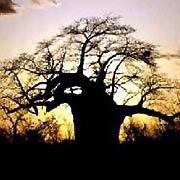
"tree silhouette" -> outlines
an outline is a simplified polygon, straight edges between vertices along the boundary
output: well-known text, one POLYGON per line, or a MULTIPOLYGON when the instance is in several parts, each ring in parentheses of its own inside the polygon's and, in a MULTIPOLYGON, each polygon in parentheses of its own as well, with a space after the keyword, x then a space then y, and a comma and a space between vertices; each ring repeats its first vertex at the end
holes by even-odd
POLYGON ((121 24, 118 17, 108 16, 104 18, 95 17, 91 18, 83 18, 66 27, 62 28, 58 34, 49 40, 39 43, 36 53, 32 55, 22 54, 17 58, 12 61, 7 62, 1 69, 4 76, 8 77, 10 85, 8 87, 14 89, 6 92, 3 98, 8 99, 13 105, 11 106, 3 105, 7 112, 12 113, 22 109, 27 109, 30 113, 38 114, 38 106, 45 106, 47 112, 50 111, 63 103, 67 103, 70 105, 74 119, 75 137, 77 143, 88 144, 119 144, 119 129, 125 117, 138 113, 143 113, 152 116, 158 117, 168 122, 173 122, 174 118, 179 115, 178 111, 173 114, 165 114, 148 107, 147 102, 152 100, 152 94, 156 94, 165 89, 174 89, 174 84, 166 82, 157 72, 157 66, 155 60, 158 55, 154 45, 134 39, 131 35, 136 31, 130 26, 121 24), (138 96, 140 101, 133 105, 129 105, 128 102, 138 96), (118 97, 120 99, 124 98, 124 103, 119 104, 118 97), (17 92, 12 94, 13 90, 17 92), (125 98, 123 94, 126 94, 125 98))
POLYGON ((7 113, 7 112, 4 108, 4 112, 2 113, 1 111, 2 117, 3 119, 1 120, 8 122, 10 127, 6 128, 7 134, 6 132, 7 136, 9 133, 9 138, 7 138, 7 142, 9 139, 9 144, 11 140, 14 143, 18 143, 20 139, 20 135, 19 128, 20 122, 25 121, 26 121, 25 116, 24 118, 25 112, 23 110, 15 112, 16 113, 11 114, 7 113))

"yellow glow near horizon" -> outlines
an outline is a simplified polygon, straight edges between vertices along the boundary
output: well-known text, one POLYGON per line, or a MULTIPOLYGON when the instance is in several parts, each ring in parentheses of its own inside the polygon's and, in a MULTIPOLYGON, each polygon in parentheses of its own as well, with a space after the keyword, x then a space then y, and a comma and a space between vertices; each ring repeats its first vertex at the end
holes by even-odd
POLYGON ((61 135, 61 138, 64 139, 69 138, 69 131, 71 131, 71 139, 74 139, 74 130, 73 115, 72 115, 70 106, 67 104, 61 104, 61 105, 49 112, 46 112, 46 108, 44 107, 40 107, 39 109, 39 113, 38 118, 43 121, 49 120, 47 119, 50 118, 54 117, 57 121, 57 122, 60 126, 60 130, 59 131, 61 135))

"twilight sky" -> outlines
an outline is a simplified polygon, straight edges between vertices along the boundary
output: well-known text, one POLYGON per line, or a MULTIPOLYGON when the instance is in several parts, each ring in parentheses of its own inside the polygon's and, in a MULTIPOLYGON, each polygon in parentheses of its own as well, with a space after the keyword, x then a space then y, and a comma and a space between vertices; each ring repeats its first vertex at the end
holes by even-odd
POLYGON ((161 49, 168 52, 180 50, 180 0, 0 0, 0 59, 14 57, 23 52, 33 52, 36 46, 37 42, 56 34, 61 26, 68 24, 82 17, 95 16, 102 16, 110 13, 113 15, 120 15, 123 17, 121 21, 123 23, 132 25, 137 31, 136 36, 141 39, 155 44, 160 45, 161 49))

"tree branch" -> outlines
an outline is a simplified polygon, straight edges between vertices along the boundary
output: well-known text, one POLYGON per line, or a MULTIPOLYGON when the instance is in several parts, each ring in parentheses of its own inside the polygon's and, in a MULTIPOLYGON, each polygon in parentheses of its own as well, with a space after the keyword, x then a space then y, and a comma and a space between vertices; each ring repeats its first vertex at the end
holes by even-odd
POLYGON ((81 51, 80 62, 77 72, 79 74, 83 74, 83 70, 85 58, 86 49, 87 45, 90 41, 90 39, 86 39, 86 40, 83 45, 81 51))
POLYGON ((131 106, 123 105, 119 105, 118 107, 120 112, 122 113, 122 108, 123 110, 125 114, 125 115, 130 116, 134 114, 145 114, 151 116, 156 117, 165 121, 171 124, 175 123, 174 122, 174 119, 179 116, 180 116, 180 112, 178 112, 172 115, 167 115, 155 110, 142 107, 138 105, 131 106))
POLYGON ((60 104, 67 103, 70 105, 72 105, 72 103, 76 103, 79 98, 81 95, 74 94, 70 93, 63 93, 63 95, 59 98, 57 98, 52 101, 48 101, 44 103, 44 106, 46 106, 46 112, 48 112, 52 110, 53 109, 54 109, 60 105, 60 104))
POLYGON ((112 82, 112 89, 110 95, 113 100, 115 89, 115 80, 117 71, 121 64, 125 61, 126 57, 127 56, 123 57, 116 67, 113 73, 112 82))
POLYGON ((15 76, 19 86, 24 96, 24 98, 25 96, 29 104, 31 104, 31 107, 33 107, 35 114, 38 114, 38 110, 36 106, 34 105, 33 100, 32 102, 28 95, 24 89, 22 84, 21 83, 20 79, 19 79, 17 74, 14 73, 15 76))

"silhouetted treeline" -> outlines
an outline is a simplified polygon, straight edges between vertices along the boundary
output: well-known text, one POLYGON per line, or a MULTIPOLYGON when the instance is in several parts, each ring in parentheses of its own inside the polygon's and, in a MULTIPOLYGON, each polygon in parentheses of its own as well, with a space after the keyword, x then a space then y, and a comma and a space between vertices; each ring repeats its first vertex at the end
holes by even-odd
MULTIPOLYGON (((30 125, 26 127, 24 127, 23 131, 19 132, 18 131, 15 135, 12 133, 13 129, 8 128, 0 127, 0 143, 1 145, 12 144, 24 144, 37 145, 48 144, 52 146, 55 145, 62 145, 75 144, 75 141, 71 138, 69 137, 63 138, 58 135, 60 126, 55 119, 49 119, 48 121, 42 122, 35 126, 30 125)), ((159 123, 159 125, 153 130, 153 134, 149 135, 147 127, 147 125, 140 126, 140 124, 131 122, 127 125, 124 125, 123 128, 124 137, 123 142, 121 139, 119 145, 123 147, 127 147, 146 145, 156 145, 169 144, 180 145, 180 123, 177 123, 173 125, 167 124, 168 123, 163 124, 159 123)))

